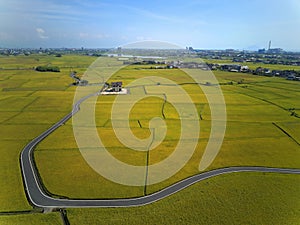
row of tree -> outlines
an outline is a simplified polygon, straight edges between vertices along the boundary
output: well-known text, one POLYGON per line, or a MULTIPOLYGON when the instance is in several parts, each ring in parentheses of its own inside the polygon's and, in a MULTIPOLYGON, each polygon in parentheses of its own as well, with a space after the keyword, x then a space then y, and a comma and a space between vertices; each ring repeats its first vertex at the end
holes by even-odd
POLYGON ((60 72, 60 68, 56 66, 37 66, 35 70, 41 72, 60 72))

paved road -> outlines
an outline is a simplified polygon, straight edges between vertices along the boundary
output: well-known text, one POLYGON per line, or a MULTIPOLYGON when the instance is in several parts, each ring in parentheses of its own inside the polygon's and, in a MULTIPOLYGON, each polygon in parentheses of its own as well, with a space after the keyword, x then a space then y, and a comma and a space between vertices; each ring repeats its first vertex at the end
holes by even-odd
POLYGON ((272 172, 277 173, 300 174, 300 169, 267 168, 265 167, 233 167, 218 169, 196 175, 188 178, 153 194, 137 198, 106 200, 99 200, 95 199, 91 200, 85 199, 80 200, 70 199, 59 199, 48 196, 42 189, 41 182, 37 175, 37 171, 34 163, 33 162, 33 151, 36 145, 61 126, 80 110, 80 104, 91 96, 95 96, 99 93, 95 93, 80 99, 74 106, 72 112, 67 115, 54 125, 27 144, 24 148, 21 154, 21 168, 26 191, 26 193, 32 204, 39 207, 46 208, 60 208, 93 207, 120 207, 139 206, 148 204, 157 201, 175 193, 195 183, 214 176, 236 172, 272 172))

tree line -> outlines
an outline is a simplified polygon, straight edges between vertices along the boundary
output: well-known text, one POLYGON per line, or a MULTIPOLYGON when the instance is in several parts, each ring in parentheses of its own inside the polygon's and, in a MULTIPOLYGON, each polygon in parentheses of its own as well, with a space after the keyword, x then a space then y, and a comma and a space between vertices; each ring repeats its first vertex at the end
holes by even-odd
POLYGON ((42 72, 60 72, 60 68, 56 66, 38 66, 34 69, 37 71, 42 72))

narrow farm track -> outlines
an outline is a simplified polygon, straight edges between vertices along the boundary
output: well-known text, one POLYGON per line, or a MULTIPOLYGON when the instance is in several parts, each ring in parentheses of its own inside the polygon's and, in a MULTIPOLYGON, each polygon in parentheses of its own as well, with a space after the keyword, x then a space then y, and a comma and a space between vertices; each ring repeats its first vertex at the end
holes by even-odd
POLYGON ((25 146, 21 153, 20 159, 21 167, 26 193, 28 198, 33 205, 46 209, 51 208, 70 208, 93 207, 124 207, 139 206, 149 204, 165 198, 196 183, 206 179, 224 174, 227 174, 237 172, 264 172, 273 173, 296 174, 300 174, 300 169, 273 168, 261 167, 232 167, 217 169, 192 176, 150 195, 143 196, 143 197, 123 199, 113 199, 109 200, 105 199, 81 199, 53 198, 45 193, 42 187, 42 183, 37 174, 37 169, 33 159, 33 152, 36 146, 49 135, 61 126, 80 110, 80 104, 92 96, 96 96, 100 93, 94 93, 79 100, 74 106, 72 111, 55 124, 34 139, 25 146))

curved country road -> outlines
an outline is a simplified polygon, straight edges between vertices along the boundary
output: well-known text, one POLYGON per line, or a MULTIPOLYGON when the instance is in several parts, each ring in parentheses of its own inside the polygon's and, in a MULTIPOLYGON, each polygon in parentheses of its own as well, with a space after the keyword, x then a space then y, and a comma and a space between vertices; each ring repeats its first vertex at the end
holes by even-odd
POLYGON ((37 144, 38 144, 50 134, 61 126, 80 110, 80 104, 90 97, 98 95, 98 92, 87 96, 79 100, 74 106, 72 111, 67 115, 47 130, 38 136, 25 146, 21 154, 20 163, 21 161, 21 167, 26 193, 32 204, 38 207, 47 208, 59 208, 104 207, 122 207, 139 206, 148 204, 157 201, 175 193, 195 183, 211 177, 217 176, 223 174, 237 172, 272 172, 277 173, 300 174, 300 169, 266 168, 268 167, 231 167, 218 169, 202 173, 185 179, 153 194, 141 197, 124 199, 114 199, 110 200, 94 199, 63 199, 53 198, 44 193, 40 180, 37 174, 37 170, 33 161, 33 151, 37 144))

